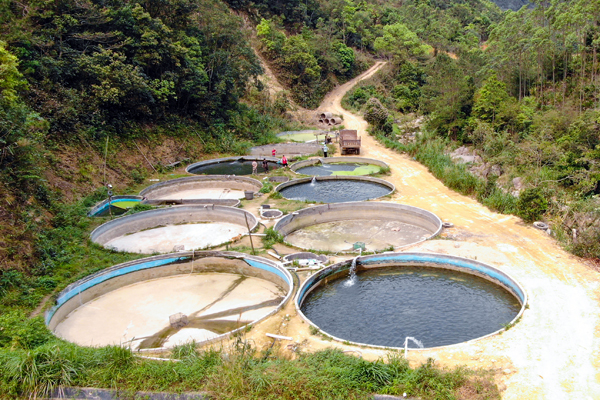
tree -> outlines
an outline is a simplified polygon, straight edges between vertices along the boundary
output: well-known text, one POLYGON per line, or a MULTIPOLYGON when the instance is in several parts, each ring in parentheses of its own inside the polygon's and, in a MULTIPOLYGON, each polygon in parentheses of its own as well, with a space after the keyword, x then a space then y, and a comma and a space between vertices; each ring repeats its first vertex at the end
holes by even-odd
POLYGON ((18 58, 6 49, 6 43, 0 41, 0 172, 5 173, 9 179, 13 181, 15 189, 19 189, 24 193, 28 192, 32 182, 40 178, 37 174, 39 167, 36 162, 38 153, 35 148, 43 138, 47 128, 47 123, 25 105, 19 95, 19 91, 26 90, 28 86, 18 68, 18 58))
POLYGON ((408 58, 416 56, 421 56, 427 54, 431 49, 431 47, 423 43, 415 33, 411 31, 403 23, 396 23, 396 24, 384 26, 383 31, 384 32, 383 36, 377 37, 374 43, 374 47, 376 50, 389 56, 398 56, 404 58, 408 58))
POLYGON ((509 101, 509 96, 506 90, 506 85, 498 80, 496 74, 489 77, 480 90, 476 94, 473 109, 473 115, 482 120, 494 124, 497 116, 507 104, 509 101))

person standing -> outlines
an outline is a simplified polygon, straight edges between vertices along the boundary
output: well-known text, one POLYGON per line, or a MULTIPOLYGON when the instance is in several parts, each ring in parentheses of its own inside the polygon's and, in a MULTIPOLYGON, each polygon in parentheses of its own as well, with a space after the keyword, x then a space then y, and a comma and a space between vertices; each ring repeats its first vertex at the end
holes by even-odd
POLYGON ((263 168, 265 173, 268 173, 269 171, 269 167, 268 162, 265 157, 264 159, 263 157, 262 166, 263 168))
POLYGON ((276 155, 276 150, 274 147, 272 150, 272 157, 275 157, 276 155))
POLYGON ((282 164, 284 168, 287 168, 288 165, 288 161, 285 155, 283 155, 281 161, 282 164))
POLYGON ((252 163, 252 174, 255 175, 257 174, 257 170, 258 164, 255 159, 252 163))
POLYGON ((324 143, 323 146, 323 153, 325 158, 329 157, 328 156, 328 148, 326 143, 324 143))

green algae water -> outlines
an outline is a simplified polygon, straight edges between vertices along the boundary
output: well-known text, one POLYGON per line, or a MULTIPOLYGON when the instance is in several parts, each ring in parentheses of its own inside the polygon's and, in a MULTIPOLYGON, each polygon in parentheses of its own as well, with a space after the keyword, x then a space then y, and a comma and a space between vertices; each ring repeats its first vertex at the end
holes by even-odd
POLYGON ((298 169, 296 172, 307 175, 318 176, 356 176, 369 175, 379 173, 381 169, 376 165, 353 163, 327 163, 323 164, 312 165, 298 169))
POLYGON ((421 267, 391 267, 359 271, 354 280, 344 277, 320 285, 308 295, 301 308, 306 317, 328 334, 346 340, 367 344, 395 347, 402 347, 407 336, 417 338, 426 348, 454 344, 481 337, 496 331, 512 321, 518 314, 521 306, 518 300, 504 288, 477 276, 451 270, 421 267))

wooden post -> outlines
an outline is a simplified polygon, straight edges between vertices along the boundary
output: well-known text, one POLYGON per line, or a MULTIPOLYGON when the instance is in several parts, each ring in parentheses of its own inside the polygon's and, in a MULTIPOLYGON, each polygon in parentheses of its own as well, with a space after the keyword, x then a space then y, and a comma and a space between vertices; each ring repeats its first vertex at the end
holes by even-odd
POLYGON ((109 136, 107 135, 105 150, 104 164, 103 181, 103 185, 105 185, 107 184, 106 179, 106 173, 107 155, 109 139, 109 136))
POLYGON ((253 244, 251 233, 249 226, 249 224, 247 219, 247 215, 248 214, 244 213, 246 225, 247 225, 248 232, 251 244, 252 250, 252 254, 255 255, 255 250, 253 244))

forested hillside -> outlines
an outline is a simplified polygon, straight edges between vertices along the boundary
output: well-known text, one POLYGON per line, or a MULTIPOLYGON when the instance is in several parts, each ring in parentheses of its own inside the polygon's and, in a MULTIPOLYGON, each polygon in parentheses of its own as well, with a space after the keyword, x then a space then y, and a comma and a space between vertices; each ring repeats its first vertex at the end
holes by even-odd
POLYGON ((521 7, 526 6, 530 6, 530 2, 526 0, 497 0, 493 2, 503 10, 510 10, 508 9, 515 11, 519 10, 521 7))
MULTIPOLYGON (((600 168, 600 130, 598 62, 600 9, 598 2, 580 1, 536 2, 535 7, 506 12, 491 24, 477 27, 471 22, 458 38, 442 33, 444 52, 434 57, 400 54, 392 54, 390 67, 377 77, 354 90, 345 101, 349 107, 366 110, 375 131, 386 144, 413 153, 451 187, 477 197, 493 209, 519 215, 529 222, 543 218, 552 225, 552 232, 576 254, 589 257, 600 257, 600 168), (426 115, 424 135, 414 137, 414 127, 394 128, 393 120, 409 110, 426 115), (448 153, 462 145, 469 147, 461 150, 459 156, 467 152, 475 163, 470 168, 457 167, 439 153, 448 153)), ((427 23, 412 13, 410 23, 405 24, 426 43, 433 43, 428 32, 419 31, 417 27, 427 23)))
POLYGON ((250 143, 260 142, 285 124, 270 99, 265 99, 255 78, 263 71, 249 43, 247 32, 241 29, 242 21, 220 1, 176 1, 163 2, 24 2, 4 1, 0 3, 0 91, 0 195, 0 211, 3 221, 0 231, 0 261, 3 271, 10 267, 26 270, 45 257, 39 241, 46 236, 43 231, 56 223, 50 221, 66 198, 72 201, 105 184, 106 175, 100 170, 104 151, 108 149, 108 177, 122 185, 145 178, 149 167, 141 156, 166 143, 172 143, 164 163, 217 151, 243 153, 250 143))

